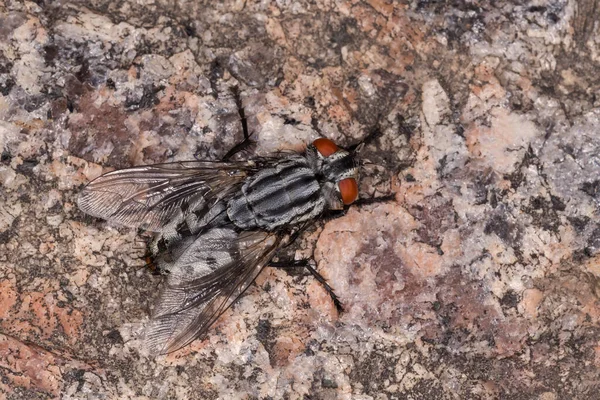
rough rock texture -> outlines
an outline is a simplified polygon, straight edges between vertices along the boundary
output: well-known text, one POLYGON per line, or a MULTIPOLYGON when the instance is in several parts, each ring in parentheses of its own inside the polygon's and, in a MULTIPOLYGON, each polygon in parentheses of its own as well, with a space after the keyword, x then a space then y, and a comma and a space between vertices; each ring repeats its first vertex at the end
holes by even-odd
POLYGON ((503 1, 282 1, 278 2, 167 0, 0 1, 0 397, 10 399, 61 398, 320 399, 590 399, 600 392, 600 6, 599 0, 503 1), (84 183, 113 168, 192 158, 217 159, 241 138, 241 126, 229 87, 239 85, 258 154, 300 148, 320 133, 348 146, 378 128, 384 135, 365 149, 360 196, 367 199, 395 192, 395 200, 351 208, 344 217, 324 223, 298 242, 297 256, 312 254, 347 308, 340 316, 321 286, 300 271, 265 269, 251 288, 214 326, 207 337, 174 354, 150 359, 140 351, 140 334, 161 280, 141 260, 149 236, 82 215, 74 201, 84 183))

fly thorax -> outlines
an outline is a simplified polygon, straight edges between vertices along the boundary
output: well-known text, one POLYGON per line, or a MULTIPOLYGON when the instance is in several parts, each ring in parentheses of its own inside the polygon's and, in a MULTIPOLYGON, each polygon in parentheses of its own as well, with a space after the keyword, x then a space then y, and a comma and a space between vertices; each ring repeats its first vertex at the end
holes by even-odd
POLYGON ((309 220, 321 214, 325 207, 325 200, 321 191, 321 185, 307 157, 300 155, 295 155, 282 160, 272 167, 263 169, 244 183, 239 194, 229 201, 227 213, 230 219, 234 224, 243 229, 260 229, 273 230, 286 225, 292 225, 309 220))

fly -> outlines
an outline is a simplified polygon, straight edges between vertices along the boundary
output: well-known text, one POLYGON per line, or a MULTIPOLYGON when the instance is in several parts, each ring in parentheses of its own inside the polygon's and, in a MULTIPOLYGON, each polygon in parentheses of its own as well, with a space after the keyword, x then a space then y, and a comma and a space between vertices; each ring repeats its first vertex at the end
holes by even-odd
MULTIPOLYGON (((224 161, 189 161, 133 167, 106 173, 88 184, 78 198, 78 206, 84 213, 133 228, 139 228, 156 233, 152 248, 158 267, 168 273, 146 332, 146 346, 152 354, 165 354, 180 349, 204 334, 217 319, 246 289, 282 247, 286 246, 316 220, 332 210, 341 210, 358 199, 358 166, 355 156, 357 146, 348 150, 339 147, 329 139, 319 138, 307 146, 303 153, 261 158, 243 162, 229 161, 231 150, 224 161)), ((306 262, 305 267, 326 287, 337 307, 341 306, 331 288, 312 266, 306 262)), ((246 141, 250 138, 238 95, 237 100, 246 141)))

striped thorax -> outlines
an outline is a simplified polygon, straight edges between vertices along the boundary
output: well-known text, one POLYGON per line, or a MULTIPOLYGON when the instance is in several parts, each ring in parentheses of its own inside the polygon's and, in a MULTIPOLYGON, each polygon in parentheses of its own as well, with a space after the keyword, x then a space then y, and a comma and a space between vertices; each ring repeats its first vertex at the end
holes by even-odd
POLYGON ((340 209, 356 200, 358 193, 358 169, 351 153, 337 147, 330 139, 319 138, 308 146, 304 155, 294 155, 283 159, 273 166, 264 169, 248 179, 243 185, 240 192, 228 202, 227 214, 232 222, 241 229, 259 229, 272 230, 285 225, 294 225, 316 218, 327 209, 340 209))

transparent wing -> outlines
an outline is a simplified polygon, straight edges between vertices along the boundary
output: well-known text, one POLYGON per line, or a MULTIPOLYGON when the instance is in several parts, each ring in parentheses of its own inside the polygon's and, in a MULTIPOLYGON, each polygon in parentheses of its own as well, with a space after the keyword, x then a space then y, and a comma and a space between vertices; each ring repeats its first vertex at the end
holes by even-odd
POLYGON ((172 253, 178 255, 174 262, 161 262, 161 267, 169 271, 167 281, 161 293, 151 320, 146 330, 146 347, 152 354, 166 354, 182 348, 205 333, 221 314, 243 293, 273 256, 284 238, 279 234, 261 231, 246 231, 238 232, 230 228, 215 228, 206 231, 194 238, 183 240, 172 253))
POLYGON ((249 163, 234 163, 190 161, 136 167, 113 171, 99 177, 87 185, 78 198, 78 206, 85 213, 130 227, 141 228, 160 233, 166 226, 181 221, 186 214, 210 207, 218 200, 226 198, 236 191, 247 176, 255 172, 255 167, 249 163))

